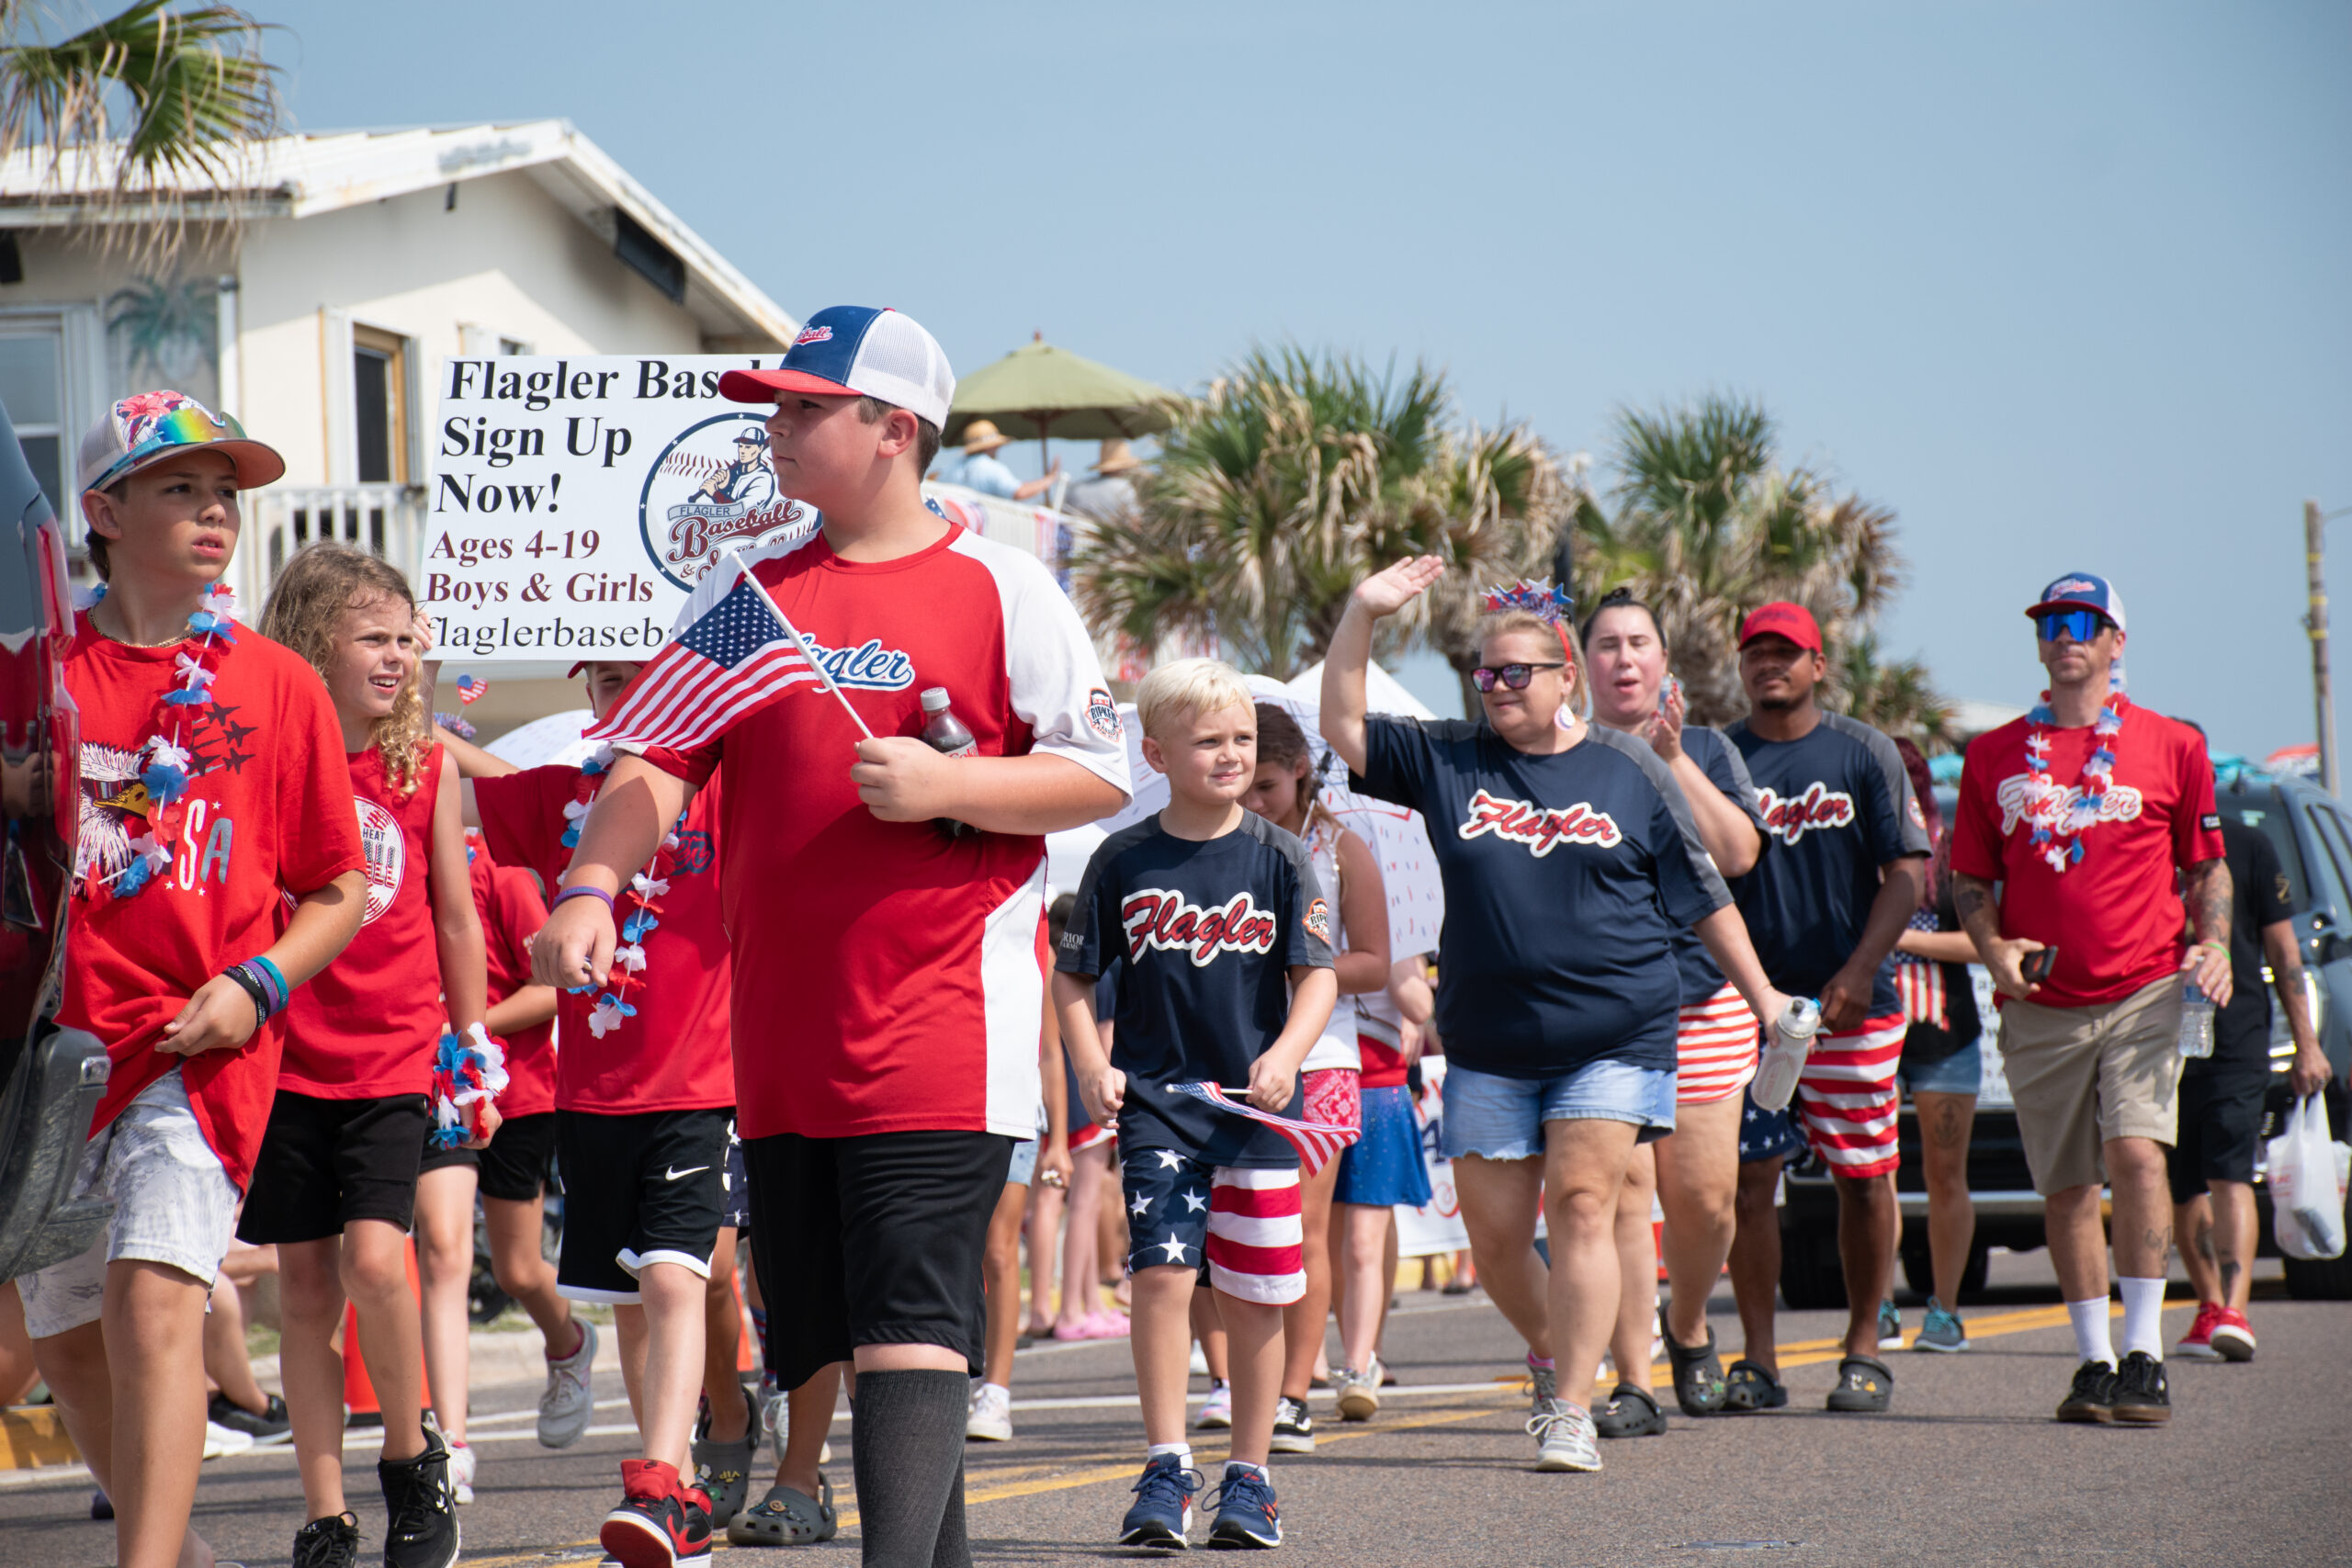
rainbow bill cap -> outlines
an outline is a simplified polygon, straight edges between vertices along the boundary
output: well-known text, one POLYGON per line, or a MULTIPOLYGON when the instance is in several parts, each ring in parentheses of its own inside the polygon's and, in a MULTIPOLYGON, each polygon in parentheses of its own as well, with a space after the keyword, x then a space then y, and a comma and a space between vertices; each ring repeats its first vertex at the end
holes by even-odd
POLYGON ((81 440, 77 472, 80 491, 98 491, 186 447, 206 446, 231 459, 240 489, 253 489, 274 482, 285 473, 285 461, 274 448, 247 437, 234 418, 216 414, 181 392, 158 389, 117 400, 81 440))

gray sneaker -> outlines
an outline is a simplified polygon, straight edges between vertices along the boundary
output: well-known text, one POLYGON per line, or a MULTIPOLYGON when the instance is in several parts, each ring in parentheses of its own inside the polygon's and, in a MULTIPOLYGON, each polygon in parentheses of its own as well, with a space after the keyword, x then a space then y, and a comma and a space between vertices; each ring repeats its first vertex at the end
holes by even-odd
POLYGON ((1526 1424, 1527 1431, 1539 1441, 1536 1469, 1540 1472, 1599 1472, 1602 1468, 1595 1425, 1589 1415, 1557 1398, 1544 1399, 1526 1424))
POLYGON ((1532 1387, 1531 1414, 1541 1414, 1547 1404, 1556 1400, 1556 1371, 1553 1368, 1538 1368, 1531 1365, 1528 1370, 1532 1387))
POLYGON ((1955 1353, 1967 1350, 1970 1347, 1963 1325, 1956 1315, 1944 1308, 1938 1299, 1930 1297, 1922 1327, 1913 1340, 1911 1348, 1917 1351, 1955 1353))
POLYGON ((593 1411, 592 1371, 598 1343, 595 1325, 585 1319, 574 1317, 583 1335, 579 1348, 564 1359, 548 1359, 548 1383, 539 1402, 537 1432, 537 1441, 547 1449, 565 1449, 576 1443, 585 1433, 593 1411))

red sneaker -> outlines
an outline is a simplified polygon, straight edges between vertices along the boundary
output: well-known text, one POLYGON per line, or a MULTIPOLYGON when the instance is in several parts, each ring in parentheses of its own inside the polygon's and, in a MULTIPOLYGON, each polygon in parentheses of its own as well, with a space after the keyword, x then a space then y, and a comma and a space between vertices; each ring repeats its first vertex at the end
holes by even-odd
POLYGON ((2222 1359, 2233 1362, 2250 1361, 2254 1357, 2256 1348, 2256 1337, 2245 1314, 2234 1308, 2220 1308, 2209 1337, 2211 1347, 2222 1359))
POLYGON ((710 1559, 711 1533, 708 1499, 703 1492, 681 1484, 675 1466, 659 1461, 631 1461, 621 1465, 626 1499, 607 1516, 600 1530, 600 1545, 626 1568, 674 1568, 680 1564, 707 1564, 710 1559))
POLYGON ((2175 1347, 2173 1353, 2177 1359, 2212 1362, 2223 1358, 2212 1342, 2212 1331, 2227 1311, 2218 1303, 2200 1303, 2190 1330, 2175 1347))

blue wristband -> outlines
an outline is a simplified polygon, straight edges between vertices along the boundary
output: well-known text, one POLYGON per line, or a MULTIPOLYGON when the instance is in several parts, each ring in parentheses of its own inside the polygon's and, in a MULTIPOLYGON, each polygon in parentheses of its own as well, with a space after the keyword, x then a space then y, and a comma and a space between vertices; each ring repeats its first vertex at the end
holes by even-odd
POLYGON ((598 887, 586 885, 578 885, 566 887, 559 893, 549 906, 551 911, 568 899, 583 896, 598 897, 610 912, 616 908, 615 896, 598 887))
POLYGON ((273 992, 272 1014, 283 1010, 290 999, 290 988, 282 973, 273 962, 264 955, 256 954, 247 962, 259 971, 266 984, 273 992))

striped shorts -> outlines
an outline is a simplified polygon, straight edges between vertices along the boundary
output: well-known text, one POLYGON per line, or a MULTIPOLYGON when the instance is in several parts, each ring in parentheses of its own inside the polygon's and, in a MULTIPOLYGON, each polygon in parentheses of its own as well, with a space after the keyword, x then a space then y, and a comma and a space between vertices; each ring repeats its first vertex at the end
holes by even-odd
POLYGON ((1280 1305, 1300 1299, 1305 1290, 1301 1191, 1297 1168, 1253 1168, 1214 1167, 1174 1149, 1125 1148, 1122 1179, 1130 1232, 1128 1270, 1168 1265, 1196 1267, 1204 1281, 1238 1300, 1280 1305))
POLYGON ((1758 1066, 1759 1032, 1756 1018, 1736 988, 1727 983, 1702 1002, 1679 1008, 1678 1017, 1678 1104, 1710 1102, 1737 1094, 1754 1077, 1758 1066))
POLYGON ((1868 1019, 1855 1032, 1819 1035, 1803 1067, 1795 1100, 1808 1140, 1834 1174, 1860 1179, 1888 1174, 1897 1169, 1899 1092, 1895 1078, 1907 1026, 1900 1012, 1868 1019))

